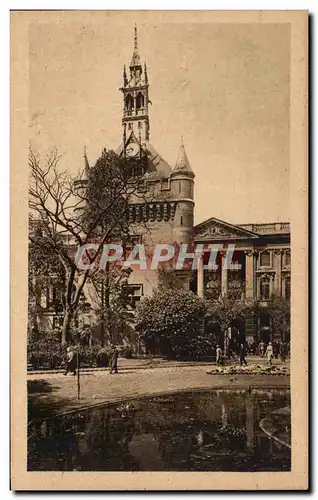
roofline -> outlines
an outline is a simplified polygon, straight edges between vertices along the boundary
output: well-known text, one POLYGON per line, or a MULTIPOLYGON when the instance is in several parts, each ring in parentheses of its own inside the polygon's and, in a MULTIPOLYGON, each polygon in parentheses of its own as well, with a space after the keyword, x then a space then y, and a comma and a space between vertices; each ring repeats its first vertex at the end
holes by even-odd
POLYGON ((215 221, 221 224, 223 224, 234 229, 238 229, 245 232, 254 237, 258 237, 257 238, 260 236, 259 234, 246 229, 241 227, 216 218, 214 217, 212 217, 194 226, 194 229, 201 227, 209 222, 215 221))

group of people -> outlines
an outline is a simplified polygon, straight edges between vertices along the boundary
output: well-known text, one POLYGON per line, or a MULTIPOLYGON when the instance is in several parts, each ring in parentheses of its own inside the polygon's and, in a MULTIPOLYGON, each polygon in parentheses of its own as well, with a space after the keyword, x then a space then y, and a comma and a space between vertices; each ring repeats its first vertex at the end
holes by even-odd
MULTIPOLYGON (((69 372, 76 376, 77 362, 76 350, 71 347, 67 347, 66 354, 66 363, 64 375, 67 375, 69 372)), ((117 347, 113 345, 111 351, 109 361, 110 374, 118 373, 118 362, 119 352, 117 347)))
MULTIPOLYGON (((250 345, 245 343, 241 343, 239 347, 239 357, 240 365, 247 365, 247 354, 250 353, 256 354, 259 353, 261 357, 266 357, 267 362, 270 366, 274 357, 278 359, 278 354, 280 355, 281 361, 285 362, 287 357, 289 354, 289 344, 283 342, 279 344, 270 342, 266 345, 262 340, 255 350, 255 352, 251 349, 250 345)), ((220 345, 217 345, 216 350, 216 364, 219 365, 224 364, 224 356, 220 345)), ((236 359, 232 349, 230 347, 228 350, 227 357, 230 358, 236 359)))
POLYGON ((267 345, 262 339, 259 343, 255 342, 247 344, 248 354, 259 355, 262 357, 266 357, 266 350, 269 343, 272 345, 273 353, 273 357, 277 359, 280 355, 282 361, 286 360, 290 353, 290 343, 284 342, 269 342, 267 345))
MULTIPOLYGON (((247 365, 247 359, 246 361, 247 353, 246 343, 241 343, 239 349, 239 355, 240 365, 247 365)), ((224 356, 221 348, 220 345, 217 345, 216 350, 216 364, 219 365, 224 364, 224 360, 225 356, 224 356)), ((228 350, 228 358, 232 358, 232 359, 236 360, 235 355, 232 349, 230 347, 228 350)))

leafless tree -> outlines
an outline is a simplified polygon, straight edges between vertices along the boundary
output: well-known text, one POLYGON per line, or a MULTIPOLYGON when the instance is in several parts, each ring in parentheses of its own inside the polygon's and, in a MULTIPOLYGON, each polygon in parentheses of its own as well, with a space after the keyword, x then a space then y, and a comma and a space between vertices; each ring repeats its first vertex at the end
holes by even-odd
POLYGON ((140 188, 142 180, 142 169, 140 172, 140 160, 128 159, 119 156, 112 151, 103 150, 102 154, 93 167, 89 169, 88 164, 76 178, 59 168, 61 157, 55 149, 42 161, 39 156, 30 149, 29 160, 29 201, 30 229, 36 227, 37 231, 29 230, 30 242, 38 246, 39 258, 45 259, 45 250, 49 250, 63 266, 65 273, 65 288, 63 300, 64 316, 62 331, 62 344, 67 341, 75 314, 79 306, 85 284, 97 271, 104 243, 121 242, 129 234, 130 226, 127 214, 129 203, 132 197, 141 198, 146 203, 145 194, 140 188), (79 268, 74 258, 77 249, 92 242, 96 244, 95 250, 85 252, 85 258, 90 266, 83 270, 79 268))

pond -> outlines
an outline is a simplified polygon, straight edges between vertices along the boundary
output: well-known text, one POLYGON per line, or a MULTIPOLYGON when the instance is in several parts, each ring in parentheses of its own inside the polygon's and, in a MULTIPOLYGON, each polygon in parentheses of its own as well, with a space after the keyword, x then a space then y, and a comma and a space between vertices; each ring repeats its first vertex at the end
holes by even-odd
POLYGON ((190 391, 162 396, 145 397, 118 404, 91 409, 32 423, 29 427, 28 456, 28 471, 289 471, 291 466, 290 449, 269 438, 259 427, 260 420, 276 409, 290 405, 290 393, 286 390, 271 389, 273 390, 235 390, 190 391))

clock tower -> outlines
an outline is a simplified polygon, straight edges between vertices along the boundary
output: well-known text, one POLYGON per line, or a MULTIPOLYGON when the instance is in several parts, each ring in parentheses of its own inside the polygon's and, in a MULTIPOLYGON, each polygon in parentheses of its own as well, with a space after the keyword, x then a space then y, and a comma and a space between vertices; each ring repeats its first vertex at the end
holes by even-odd
POLYGON ((129 69, 128 75, 124 65, 123 80, 123 87, 120 89, 123 94, 123 116, 122 120, 123 130, 123 141, 125 153, 130 156, 135 156, 140 152, 137 144, 133 142, 132 138, 135 137, 138 141, 140 145, 145 144, 149 139, 149 124, 148 105, 149 101, 148 94, 148 80, 146 64, 142 67, 138 50, 137 28, 135 25, 134 44, 134 49, 129 69))

